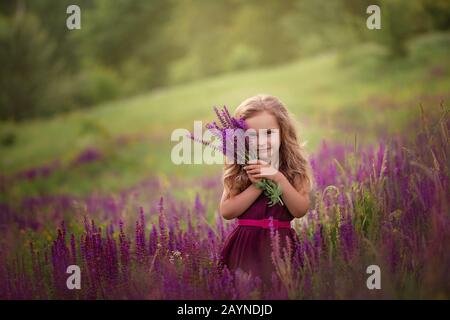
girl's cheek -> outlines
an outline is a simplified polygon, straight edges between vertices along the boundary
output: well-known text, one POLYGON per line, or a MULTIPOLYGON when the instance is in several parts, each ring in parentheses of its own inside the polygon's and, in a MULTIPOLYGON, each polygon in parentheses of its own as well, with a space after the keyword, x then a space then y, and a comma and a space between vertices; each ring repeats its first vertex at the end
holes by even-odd
POLYGON ((279 136, 275 136, 277 137, 272 137, 271 142, 271 156, 270 154, 271 161, 270 161, 273 167, 277 169, 279 169, 279 165, 280 161, 279 156, 280 156, 279 151, 281 143, 279 136))
POLYGON ((270 141, 268 144, 260 145, 258 156, 259 159, 269 163, 275 164, 280 162, 277 160, 279 156, 279 150, 280 144, 279 140, 273 140, 270 144, 270 141))
POLYGON ((272 155, 274 152, 278 152, 280 147, 281 142, 279 136, 280 135, 273 135, 269 141, 269 144, 271 148, 272 152, 272 155))

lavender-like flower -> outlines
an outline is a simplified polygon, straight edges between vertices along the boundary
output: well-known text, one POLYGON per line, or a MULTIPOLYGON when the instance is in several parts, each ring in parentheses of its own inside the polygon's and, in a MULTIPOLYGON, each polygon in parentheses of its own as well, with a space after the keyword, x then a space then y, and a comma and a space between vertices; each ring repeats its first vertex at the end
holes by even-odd
MULTIPOLYGON (((193 140, 223 153, 228 158, 237 159, 237 161, 241 166, 245 165, 251 160, 256 159, 256 156, 250 147, 249 143, 245 136, 245 131, 249 128, 244 118, 236 118, 231 115, 226 106, 225 105, 221 111, 216 107, 213 108, 220 125, 215 121, 206 124, 206 128, 212 132, 215 137, 219 140, 218 146, 213 144, 212 142, 197 138, 192 133, 188 136, 193 140)), ((269 206, 272 206, 278 203, 283 206, 284 204, 281 198, 282 191, 279 185, 272 180, 263 178, 263 179, 254 185, 263 190, 264 194, 269 198, 269 206)))

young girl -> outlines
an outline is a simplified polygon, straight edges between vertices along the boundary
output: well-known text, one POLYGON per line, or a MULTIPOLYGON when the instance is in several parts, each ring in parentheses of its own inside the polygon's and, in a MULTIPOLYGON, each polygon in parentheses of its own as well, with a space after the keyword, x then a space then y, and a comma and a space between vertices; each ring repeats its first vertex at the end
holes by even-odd
MULTIPOLYGON (((284 246, 286 235, 292 241, 292 245, 299 240, 294 230, 290 226, 290 221, 305 215, 310 205, 309 195, 313 184, 311 169, 301 146, 298 142, 294 123, 284 105, 274 96, 260 94, 243 101, 235 111, 235 117, 243 117, 246 121, 248 127, 257 131, 265 128, 270 135, 270 129, 279 129, 279 141, 273 146, 269 146, 270 152, 279 152, 278 170, 272 164, 259 160, 243 167, 236 163, 225 164, 223 178, 224 189, 219 208, 220 215, 227 220, 237 219, 238 225, 225 241, 221 254, 221 266, 226 266, 232 271, 239 268, 254 275, 259 276, 265 285, 271 287, 272 273, 276 271, 271 258, 270 229, 267 224, 269 218, 273 219, 273 226, 280 236, 282 246, 284 246), (284 205, 278 203, 273 206, 268 206, 269 200, 255 184, 263 178, 270 179, 281 185, 282 191, 282 201, 284 205), (261 170, 270 166, 270 170, 261 170)), ((268 146, 257 145, 263 149, 268 146)))

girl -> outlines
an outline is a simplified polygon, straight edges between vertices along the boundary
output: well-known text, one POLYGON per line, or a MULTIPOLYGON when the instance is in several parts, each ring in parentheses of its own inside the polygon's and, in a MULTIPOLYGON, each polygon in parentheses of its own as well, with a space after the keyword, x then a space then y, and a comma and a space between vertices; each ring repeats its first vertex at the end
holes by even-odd
POLYGON ((244 117, 249 128, 257 130, 264 128, 269 135, 271 129, 277 129, 279 140, 275 145, 258 145, 259 149, 265 150, 270 149, 270 153, 279 152, 279 169, 275 168, 273 164, 259 160, 243 167, 236 163, 225 163, 223 178, 224 189, 219 208, 219 212, 224 219, 237 219, 238 225, 231 233, 227 239, 221 252, 221 267, 226 266, 232 271, 239 268, 254 275, 259 276, 265 285, 271 286, 272 274, 276 270, 271 259, 270 229, 267 224, 269 218, 273 218, 273 225, 279 233, 282 246, 285 246, 286 235, 292 242, 293 247, 298 238, 295 231, 290 226, 290 221, 305 215, 310 205, 309 195, 313 185, 311 169, 301 146, 298 142, 294 123, 284 105, 274 96, 260 94, 243 101, 235 111, 235 118, 244 117), (283 206, 279 202, 273 206, 268 206, 268 199, 255 184, 263 178, 270 179, 281 185, 283 206))

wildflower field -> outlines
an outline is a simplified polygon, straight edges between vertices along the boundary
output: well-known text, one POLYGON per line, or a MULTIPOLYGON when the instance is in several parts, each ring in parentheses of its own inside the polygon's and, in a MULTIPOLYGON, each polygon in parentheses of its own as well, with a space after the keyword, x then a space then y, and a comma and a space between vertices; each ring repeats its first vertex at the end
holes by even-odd
POLYGON ((385 73, 374 60, 364 58, 369 47, 356 54, 351 68, 336 55, 324 55, 290 66, 223 76, 109 105, 102 105, 90 112, 76 112, 42 121, 31 121, 25 124, 2 123, 1 129, 0 222, 0 299, 379 299, 450 299, 450 171, 449 66, 445 59, 449 51, 447 34, 438 41, 429 39, 417 47, 417 55, 395 71, 385 73), (267 91, 282 98, 304 126, 299 131, 309 142, 310 159, 317 184, 313 204, 305 217, 293 221, 300 240, 289 257, 279 246, 280 240, 276 233, 272 234, 273 261, 276 266, 272 292, 262 291, 259 279, 242 272, 233 273, 219 268, 219 253, 226 237, 236 225, 220 217, 216 209, 222 190, 219 166, 194 166, 181 168, 168 164, 170 151, 170 129, 181 126, 190 128, 193 118, 206 119, 211 98, 234 102, 254 91, 267 91), (67 290, 68 265, 79 265, 81 270, 81 290, 67 290), (378 265, 381 271, 381 290, 368 290, 366 283, 369 265, 378 265), (185 104, 170 116, 162 109, 167 104, 185 104), (433 55, 425 56, 432 43, 436 43, 433 55))
MULTIPOLYGON (((117 299, 233 299, 332 298, 448 298, 450 254, 448 248, 450 239, 449 198, 449 143, 450 123, 446 110, 434 125, 423 125, 414 140, 409 141, 400 137, 366 148, 352 146, 323 144, 311 159, 318 184, 315 204, 306 217, 295 226, 301 241, 294 251, 293 263, 277 246, 279 238, 273 233, 273 256, 279 277, 274 277, 275 290, 262 297, 258 280, 244 273, 219 272, 218 252, 226 236, 234 226, 217 216, 211 224, 206 217, 208 202, 216 199, 220 191, 220 179, 202 179, 191 181, 210 191, 203 198, 198 196, 187 202, 174 200, 169 193, 165 193, 157 180, 146 181, 113 197, 89 197, 81 199, 66 196, 26 199, 21 205, 21 211, 29 215, 34 212, 45 215, 42 221, 60 219, 65 214, 76 216, 70 224, 61 223, 55 236, 42 237, 43 233, 25 232, 26 249, 9 241, 10 247, 3 247, 0 274, 2 298, 117 299), (372 292, 367 290, 365 267, 374 264, 381 266, 383 290, 372 292), (66 267, 74 263, 81 267, 83 283, 81 290, 68 291, 66 285, 66 267)), ((20 218, 10 209, 2 207, 2 219, 7 221, 20 218)), ((39 222, 24 217, 19 223, 22 227, 39 228, 39 222)), ((169 188, 186 188, 186 182, 172 181, 169 188)))

